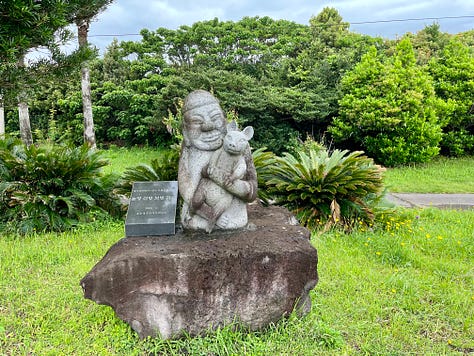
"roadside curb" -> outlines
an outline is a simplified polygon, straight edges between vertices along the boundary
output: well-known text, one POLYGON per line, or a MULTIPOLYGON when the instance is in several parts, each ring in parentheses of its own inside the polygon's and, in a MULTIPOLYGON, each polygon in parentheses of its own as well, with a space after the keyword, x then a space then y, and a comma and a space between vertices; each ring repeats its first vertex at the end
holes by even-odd
POLYGON ((434 207, 442 209, 458 209, 465 210, 474 208, 474 194, 437 194, 429 193, 425 194, 421 193, 389 193, 387 196, 387 200, 397 206, 412 208, 419 208, 434 207))

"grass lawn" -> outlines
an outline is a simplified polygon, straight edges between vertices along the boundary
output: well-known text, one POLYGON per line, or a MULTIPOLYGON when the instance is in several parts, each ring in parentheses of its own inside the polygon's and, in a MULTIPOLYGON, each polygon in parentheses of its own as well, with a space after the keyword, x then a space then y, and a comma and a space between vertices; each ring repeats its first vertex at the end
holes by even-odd
POLYGON ((319 253, 320 282, 312 292, 313 309, 303 320, 293 316, 262 331, 255 333, 225 328, 203 337, 173 341, 150 340, 140 341, 128 325, 120 321, 109 307, 101 306, 83 298, 79 281, 102 257, 109 247, 123 236, 123 223, 114 221, 96 222, 73 232, 58 234, 45 234, 27 237, 3 236, 0 241, 0 355, 144 355, 150 354, 233 355, 264 355, 367 354, 460 354, 474 350, 474 211, 426 210, 401 211, 387 220, 384 229, 372 231, 361 230, 348 235, 336 231, 322 235, 313 234, 312 241, 319 253))
POLYGON ((429 163, 397 168, 388 168, 385 174, 385 182, 390 192, 433 193, 474 193, 474 157, 451 158, 440 157, 429 163))
MULTIPOLYGON (((395 168, 388 168, 385 173, 385 184, 390 192, 423 193, 474 193, 474 157, 453 158, 440 157, 429 163, 395 168)), ((164 149, 159 148, 116 148, 104 151, 104 156, 110 160, 112 164, 104 170, 108 173, 112 172, 121 173, 128 167, 135 166, 141 163, 149 164, 152 159, 159 158, 164 149)))
POLYGON ((160 157, 161 153, 166 150, 162 148, 136 147, 129 148, 123 147, 119 147, 106 150, 103 150, 104 158, 108 159, 111 163, 109 166, 105 167, 104 172, 107 173, 116 173, 120 174, 128 168, 141 164, 150 164, 152 160, 160 157))

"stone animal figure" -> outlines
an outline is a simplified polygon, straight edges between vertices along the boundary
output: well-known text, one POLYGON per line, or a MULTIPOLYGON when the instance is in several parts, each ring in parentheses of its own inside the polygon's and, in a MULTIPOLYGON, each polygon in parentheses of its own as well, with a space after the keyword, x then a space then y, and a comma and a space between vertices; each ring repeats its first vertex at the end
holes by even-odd
MULTIPOLYGON (((254 131, 251 126, 247 127, 243 131, 238 131, 237 126, 235 122, 231 122, 227 127, 227 133, 224 138, 222 147, 214 152, 210 159, 209 164, 204 167, 201 173, 202 177, 196 190, 192 200, 190 209, 192 213, 197 214, 207 220, 208 224, 205 230, 209 233, 213 230, 218 219, 231 204, 234 196, 226 190, 236 181, 243 178, 247 171, 247 165, 245 161, 244 154, 249 148, 248 141, 253 137, 254 131)), ((225 228, 232 228, 232 226, 225 226, 225 228)))

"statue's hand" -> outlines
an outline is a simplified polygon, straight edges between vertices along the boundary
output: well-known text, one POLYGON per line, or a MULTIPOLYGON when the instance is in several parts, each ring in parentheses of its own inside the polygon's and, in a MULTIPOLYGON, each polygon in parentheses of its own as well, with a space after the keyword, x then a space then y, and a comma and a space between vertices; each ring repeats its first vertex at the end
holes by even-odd
POLYGON ((207 169, 207 177, 214 181, 214 182, 218 183, 217 179, 218 177, 218 171, 215 166, 209 165, 207 169))
POLYGON ((238 179, 233 181, 230 185, 225 187, 225 189, 233 195, 241 199, 245 200, 248 198, 246 198, 251 192, 252 188, 250 183, 244 180, 238 179))
POLYGON ((229 175, 226 177, 225 178, 223 182, 224 188, 228 188, 232 185, 235 180, 235 177, 233 175, 229 175))

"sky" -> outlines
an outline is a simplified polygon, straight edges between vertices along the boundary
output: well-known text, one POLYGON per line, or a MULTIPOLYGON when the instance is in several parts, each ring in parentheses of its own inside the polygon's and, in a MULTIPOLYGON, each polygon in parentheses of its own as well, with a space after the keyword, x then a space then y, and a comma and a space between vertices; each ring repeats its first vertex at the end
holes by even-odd
POLYGON ((351 23, 350 30, 354 32, 393 39, 401 36, 407 32, 415 32, 435 22, 439 24, 443 32, 456 33, 474 29, 474 0, 335 0, 331 1, 313 0, 209 0, 115 0, 105 11, 101 13, 91 25, 89 35, 89 41, 103 52, 115 37, 119 40, 140 40, 139 31, 145 28, 153 31, 160 27, 175 29, 182 25, 190 25, 199 21, 211 20, 216 17, 221 21, 238 21, 245 16, 268 16, 274 19, 283 19, 309 25, 309 19, 317 14, 325 7, 335 7, 345 22, 351 23), (393 21, 392 20, 421 19, 425 20, 393 21), (457 18, 441 18, 443 17, 459 17, 457 18), (425 18, 440 18, 435 20, 425 18))

